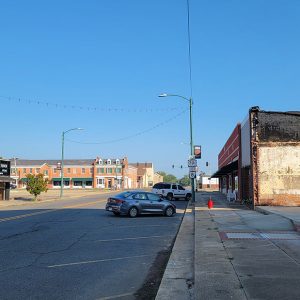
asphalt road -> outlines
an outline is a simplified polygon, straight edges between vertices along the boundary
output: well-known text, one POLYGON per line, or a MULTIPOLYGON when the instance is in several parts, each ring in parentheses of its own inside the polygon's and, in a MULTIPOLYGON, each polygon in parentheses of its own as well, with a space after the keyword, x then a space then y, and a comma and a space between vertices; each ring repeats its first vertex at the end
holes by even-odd
POLYGON ((173 217, 169 218, 162 216, 143 216, 133 219, 126 217, 117 217, 104 210, 105 205, 108 194, 84 197, 71 200, 42 203, 7 208, 0 210, 0 299, 154 299, 171 247, 180 225, 186 205, 186 201, 175 201, 178 213, 173 217))

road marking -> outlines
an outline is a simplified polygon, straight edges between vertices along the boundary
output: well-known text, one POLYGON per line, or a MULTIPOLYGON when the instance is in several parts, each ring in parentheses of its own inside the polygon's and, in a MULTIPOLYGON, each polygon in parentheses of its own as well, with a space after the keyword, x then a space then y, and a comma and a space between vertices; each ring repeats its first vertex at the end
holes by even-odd
POLYGON ((97 240, 94 242, 107 242, 116 241, 129 240, 146 239, 154 238, 169 237, 173 237, 173 235, 162 235, 158 236, 147 236, 137 237, 123 238, 117 239, 101 240, 97 240))
POLYGON ((36 212, 32 213, 26 214, 10 217, 0 219, 0 222, 3 222, 13 220, 24 218, 37 215, 51 212, 58 210, 59 209, 48 209, 50 210, 36 212))
MULTIPOLYGON (((61 208, 55 209, 50 209, 32 213, 19 215, 11 217, 4 218, 0 219, 0 222, 4 222, 14 220, 20 219, 37 215, 44 214, 57 211, 62 210, 68 209, 81 207, 88 206, 98 203, 105 202, 106 200, 106 199, 104 200, 100 200, 91 202, 83 203, 78 204, 74 205, 65 206, 61 208)), ((40 207, 39 209, 41 209, 40 207)))
POLYGON ((99 298, 96 300, 104 300, 115 299, 119 298, 133 295, 133 293, 123 293, 125 294, 121 294, 110 296, 99 298))
POLYGON ((126 259, 139 258, 152 256, 154 255, 140 255, 136 256, 132 256, 122 257, 106 259, 97 260, 87 261, 76 262, 64 264, 60 264, 48 266, 48 268, 55 268, 69 266, 77 265, 88 264, 104 262, 111 261, 124 260, 126 259))

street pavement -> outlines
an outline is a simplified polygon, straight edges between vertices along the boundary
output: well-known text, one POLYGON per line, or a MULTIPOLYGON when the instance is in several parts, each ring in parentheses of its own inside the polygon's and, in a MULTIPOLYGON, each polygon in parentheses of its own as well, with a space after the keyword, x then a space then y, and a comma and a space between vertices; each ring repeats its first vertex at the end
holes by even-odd
POLYGON ((0 299, 127 299, 154 299, 174 241, 180 226, 187 202, 183 201, 176 201, 177 213, 174 217, 154 216, 143 216, 133 219, 126 217, 117 217, 104 210, 106 199, 110 194, 89 194, 82 197, 71 197, 50 201, 51 199, 33 202, 24 200, 17 200, 18 202, 3 201, 0 211, 0 299), (7 202, 16 205, 8 206, 7 202))
POLYGON ((157 300, 166 299, 288 299, 300 299, 300 235, 295 225, 299 219, 299 208, 281 208, 259 207, 259 211, 254 211, 242 205, 228 202, 224 196, 218 192, 207 192, 201 191, 196 194, 196 202, 192 214, 186 212, 169 261, 156 298, 157 300), (185 245, 191 238, 195 244, 192 252, 183 251, 185 245), (214 203, 213 209, 208 209, 207 202, 211 198, 214 203), (182 251, 180 259, 172 254, 182 251), (189 221, 193 215, 194 231, 189 221), (194 254, 192 263, 189 263, 189 256, 194 254), (177 274, 181 274, 181 282, 179 279, 177 274), (182 265, 184 258, 187 263, 182 265))

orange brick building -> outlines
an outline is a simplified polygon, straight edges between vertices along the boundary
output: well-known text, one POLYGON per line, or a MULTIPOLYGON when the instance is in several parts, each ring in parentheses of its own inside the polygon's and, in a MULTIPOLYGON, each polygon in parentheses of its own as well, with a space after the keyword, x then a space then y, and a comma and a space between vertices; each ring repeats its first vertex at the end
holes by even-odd
MULTIPOLYGON (((134 164, 129 164, 127 158, 104 159, 99 157, 95 159, 65 159, 63 174, 64 174, 63 183, 65 189, 99 188, 100 189, 131 189, 148 187, 149 185, 146 181, 141 186, 140 174, 142 165, 148 170, 149 168, 153 170, 150 173, 154 173, 152 163, 141 163, 139 167, 134 164)), ((48 188, 61 188, 61 177, 60 160, 31 160, 20 159, 11 161, 11 176, 15 181, 18 188, 26 188, 26 174, 44 174, 44 177, 49 179, 48 188)))

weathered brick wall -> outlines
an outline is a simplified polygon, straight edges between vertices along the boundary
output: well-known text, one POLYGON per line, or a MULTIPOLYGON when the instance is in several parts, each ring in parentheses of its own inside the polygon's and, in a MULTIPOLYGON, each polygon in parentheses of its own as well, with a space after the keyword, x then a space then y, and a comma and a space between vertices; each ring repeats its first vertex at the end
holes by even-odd
POLYGON ((257 154, 258 158, 258 197, 260 205, 271 205, 300 206, 300 115, 294 114, 267 112, 259 112, 258 117, 257 132, 258 150, 257 154))

